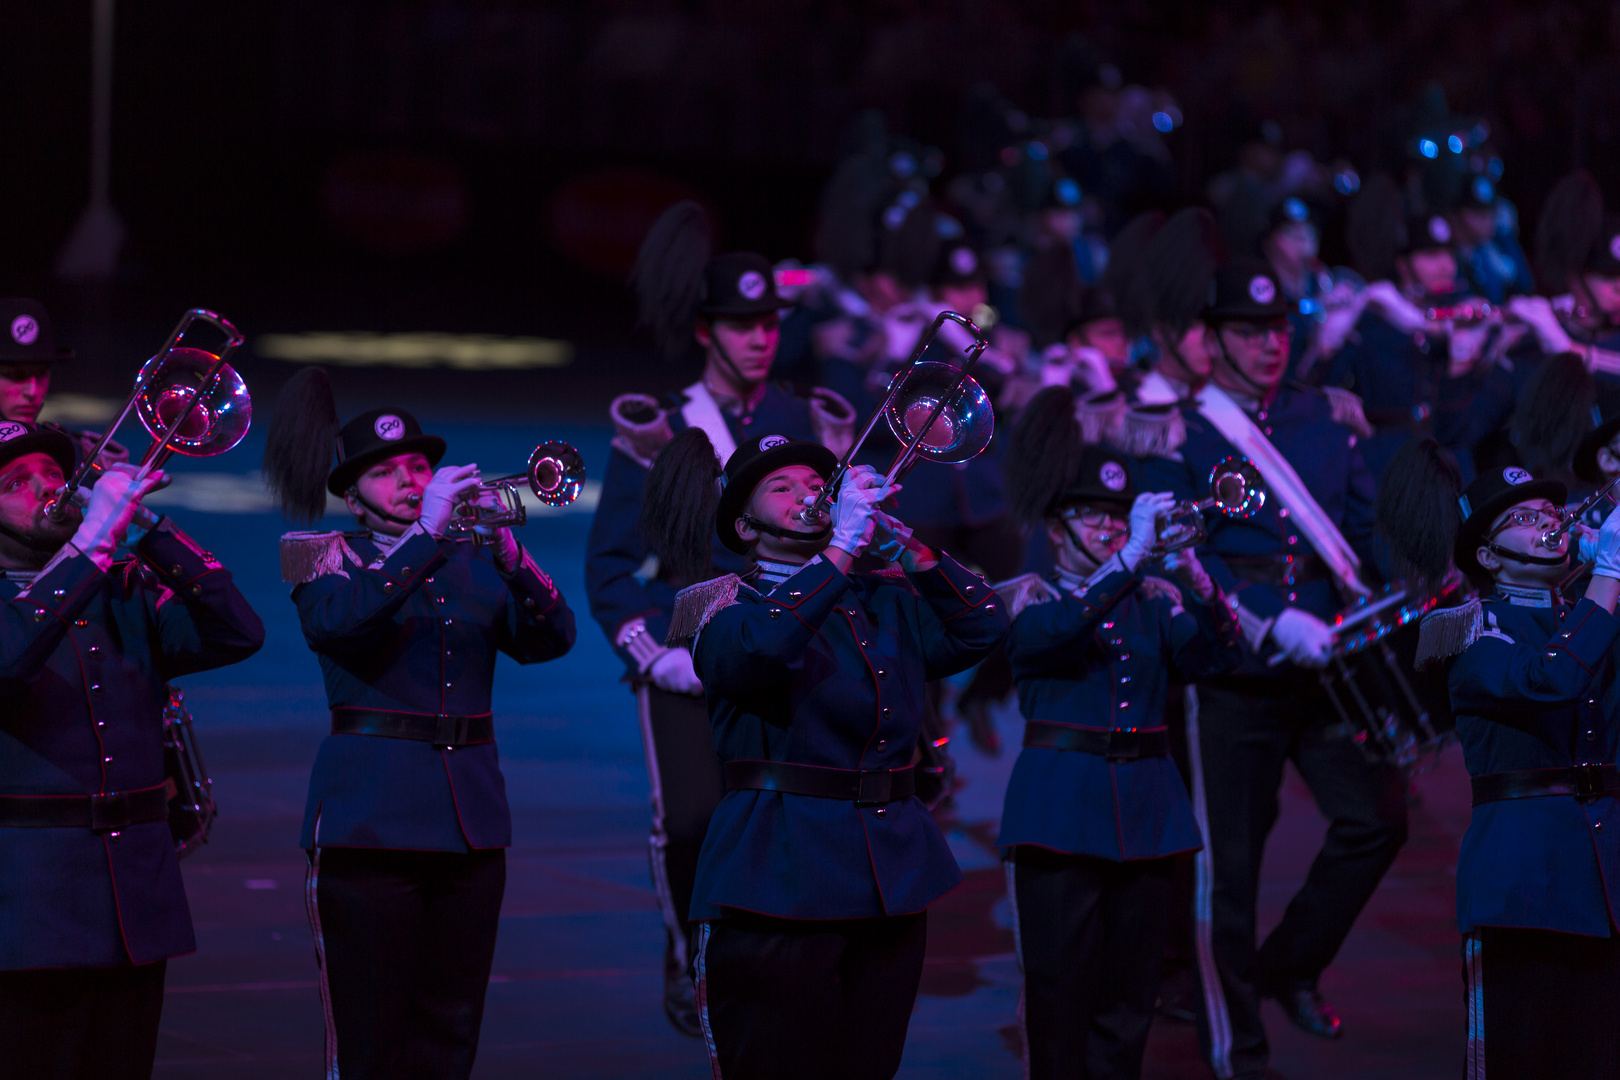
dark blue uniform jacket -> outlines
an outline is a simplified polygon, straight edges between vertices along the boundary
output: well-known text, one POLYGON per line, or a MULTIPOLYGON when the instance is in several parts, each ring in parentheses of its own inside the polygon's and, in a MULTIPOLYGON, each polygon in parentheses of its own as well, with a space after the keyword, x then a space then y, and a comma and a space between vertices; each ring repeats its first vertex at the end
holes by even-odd
MULTIPOLYGON (((716 749, 723 760, 771 760, 850 770, 898 769, 910 765, 923 719, 925 682, 957 673, 981 659, 1006 633, 1009 617, 986 581, 942 554, 939 566, 926 572, 843 575, 825 559, 812 563, 763 596, 746 585, 701 630, 694 645, 695 667, 707 691, 716 749)), ((713 919, 732 908, 792 919, 844 919, 920 912, 963 879, 930 811, 915 797, 878 806, 776 792, 737 790, 727 792, 712 817, 695 880, 693 919, 713 919)))
MULTIPOLYGON (((376 569, 368 569, 380 552, 367 533, 325 534, 342 564, 293 589, 306 640, 319 659, 330 706, 469 716, 489 713, 497 649, 523 664, 552 660, 568 652, 575 639, 574 615, 548 577, 524 554, 514 574, 500 572, 488 547, 436 538, 414 527, 376 569)), ((510 845, 511 820, 495 742, 449 748, 426 742, 356 734, 333 734, 324 739, 312 771, 300 846, 381 848, 462 852, 510 845)))
MULTIPOLYGON (((1571 607, 1554 608, 1546 593, 1499 596, 1466 607, 1433 613, 1424 623, 1424 644, 1438 622, 1465 618, 1478 609, 1477 638, 1449 664, 1448 685, 1469 775, 1617 760, 1620 749, 1620 692, 1615 679, 1615 649, 1620 621, 1587 599, 1571 607)), ((1533 928, 1604 937, 1620 912, 1620 803, 1613 795, 1581 801, 1570 795, 1499 800, 1475 807, 1462 844, 1457 871, 1457 916, 1462 933, 1480 926, 1533 928)))
MULTIPOLYGON (((1316 501, 1369 569, 1376 566, 1372 540, 1375 517, 1373 481, 1363 462, 1353 434, 1332 419, 1330 404, 1321 390, 1284 383, 1272 400, 1252 415, 1255 422, 1295 470, 1316 501)), ((1214 581, 1227 596, 1263 621, 1273 619, 1287 607, 1297 607, 1329 622, 1344 605, 1321 563, 1316 561, 1316 580, 1301 580, 1292 588, 1268 582, 1227 561, 1266 559, 1280 565, 1304 555, 1319 560, 1307 537, 1295 525, 1281 501, 1271 496, 1256 516, 1239 521, 1211 512, 1204 515, 1209 540, 1196 552, 1214 581)), ((1219 461, 1239 451, 1190 402, 1182 406, 1188 436, 1177 457, 1143 459, 1137 486, 1142 491, 1171 491, 1180 499, 1207 497, 1210 472, 1219 461)), ((1268 665, 1262 657, 1249 653, 1237 674, 1297 678, 1294 664, 1268 665)))
MULTIPOLYGON (((662 576, 641 577, 650 554, 639 525, 643 489, 649 468, 615 441, 604 476, 601 495, 587 542, 586 563, 586 589, 591 612, 611 644, 615 642, 625 624, 641 616, 653 641, 665 639, 678 587, 662 576)), ((776 434, 795 440, 817 441, 808 402, 773 383, 768 384, 754 412, 742 418, 722 409, 728 428, 739 445, 749 437, 776 434)), ((746 560, 723 546, 716 537, 712 545, 712 564, 718 573, 739 573, 749 568, 746 560)), ((685 395, 676 392, 662 400, 671 431, 678 432, 687 426, 680 410, 685 395)), ((625 650, 615 647, 631 676, 637 674, 636 664, 625 650)))
MULTIPOLYGON (((1145 582, 1140 572, 1115 571, 1078 597, 1055 574, 1044 580, 1029 574, 1019 592, 1030 597, 1016 614, 1005 646, 1017 681, 1021 712, 1025 718, 1094 729, 1162 729, 1166 692, 1170 681, 1189 682, 1233 669, 1242 659, 1241 631, 1223 596, 1184 608, 1177 589, 1160 578, 1145 582)), ((1042 747, 1022 748, 1006 792, 999 846, 1029 844, 1061 852, 1120 861, 1161 857, 1201 846, 1187 791, 1172 758, 1160 755, 1115 763, 1100 755, 1042 747)), ((1010 583, 999 587, 1004 596, 1014 590, 1010 583)))
MULTIPOLYGON (((135 547, 137 559, 115 562, 106 574, 77 552, 52 566, 21 595, 19 583, 0 579, 0 794, 17 795, 88 795, 148 788, 165 782, 162 721, 169 680, 243 660, 263 645, 263 626, 220 564, 163 518, 135 547)), ((0 970, 146 964, 194 951, 196 941, 168 823, 158 820, 110 833, 68 828, 0 828, 0 970)))

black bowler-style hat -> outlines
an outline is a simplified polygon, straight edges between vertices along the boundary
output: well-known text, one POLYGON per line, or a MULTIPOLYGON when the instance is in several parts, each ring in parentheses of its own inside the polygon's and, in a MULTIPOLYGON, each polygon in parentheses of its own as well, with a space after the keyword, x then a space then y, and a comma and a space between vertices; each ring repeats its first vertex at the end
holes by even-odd
POLYGON ((1213 299, 1205 313, 1205 319, 1212 322, 1233 321, 1265 322, 1287 317, 1295 308, 1285 297, 1275 273, 1264 260, 1244 258, 1234 260, 1219 268, 1214 275, 1213 299))
POLYGON ((767 435, 741 444, 726 463, 722 478, 722 489, 716 514, 716 533, 728 549, 741 554, 749 549, 735 530, 735 524, 759 484, 776 471, 794 465, 807 465, 825 480, 831 477, 839 461, 831 450, 817 442, 789 439, 780 435, 767 435))
POLYGON ((17 421, 0 420, 0 468, 21 457, 33 453, 45 453, 54 459, 66 475, 71 475, 77 466, 77 454, 73 441, 58 428, 17 421))
POLYGON ((1573 470, 1578 477, 1589 482, 1600 483, 1606 479, 1596 460, 1599 450, 1608 445, 1620 431, 1620 390, 1612 390, 1600 395, 1592 409, 1593 428, 1582 440, 1575 452, 1572 462, 1573 470))
POLYGON ((1603 216, 1601 229, 1588 251, 1582 268, 1585 272, 1608 276, 1620 276, 1620 215, 1610 213, 1603 216))
POLYGON ((704 269, 704 297, 697 310, 699 317, 737 317, 767 314, 794 305, 779 295, 772 266, 763 256, 750 252, 733 252, 719 255, 709 260, 704 269))
POLYGON ((8 364, 31 363, 54 363, 73 359, 75 355, 73 349, 58 347, 55 342, 52 322, 44 305, 36 300, 25 298, 0 298, 0 363, 8 364))
POLYGON ((1453 241, 1454 232, 1451 223, 1443 214, 1433 214, 1412 216, 1405 222, 1399 254, 1409 254, 1416 251, 1450 249, 1453 241))
POLYGON ((1476 549, 1486 542, 1486 532, 1498 516, 1518 503, 1542 498, 1562 507, 1568 498, 1566 484, 1552 480, 1535 480, 1527 470, 1516 465, 1484 471, 1466 487, 1458 501, 1462 517, 1453 549, 1453 560, 1458 569, 1475 578, 1487 576, 1475 558, 1476 549))
POLYGON ((366 469, 379 462, 398 455, 416 452, 424 454, 432 466, 436 466, 445 453, 447 443, 440 436, 425 434, 412 414, 402 408, 386 407, 360 414, 340 429, 337 440, 337 463, 328 475, 327 490, 334 495, 343 495, 366 469))
POLYGON ((1048 514, 1058 514, 1066 508, 1081 504, 1112 504, 1128 509, 1135 499, 1134 487, 1125 456, 1096 445, 1087 445, 1084 450, 1076 473, 1057 496, 1048 510, 1048 514))

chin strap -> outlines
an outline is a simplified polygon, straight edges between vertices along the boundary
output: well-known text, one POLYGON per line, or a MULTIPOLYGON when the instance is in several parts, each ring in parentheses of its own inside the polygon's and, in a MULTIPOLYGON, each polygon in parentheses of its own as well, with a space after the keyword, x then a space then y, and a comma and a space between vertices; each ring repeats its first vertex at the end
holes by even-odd
POLYGON ((1231 358, 1221 335, 1219 326, 1217 324, 1214 335, 1220 347, 1220 356, 1229 370, 1241 380, 1251 387, 1259 401, 1264 403, 1273 388, 1267 388, 1250 378, 1231 358))
POLYGON ((807 542, 815 542, 828 538, 833 530, 830 520, 819 529, 812 531, 798 531, 781 528, 767 523, 747 514, 741 514, 740 519, 757 531, 779 538, 807 542))
POLYGON ((409 526, 415 524, 414 520, 401 518, 373 504, 360 494, 357 486, 353 486, 345 494, 353 498, 366 510, 381 520, 394 524, 409 526))
POLYGON ((1094 564, 1089 574, 1098 571, 1102 566, 1112 555, 1107 556, 1101 559, 1083 543, 1072 527, 1068 518, 1063 519, 1064 529, 1074 550, 1091 560, 1094 564))
POLYGON ((1569 559, 1569 553, 1559 557, 1551 557, 1535 556, 1511 550, 1489 541, 1483 545, 1486 549, 1499 557, 1523 564, 1527 564, 1543 566, 1561 566, 1566 565, 1569 559))

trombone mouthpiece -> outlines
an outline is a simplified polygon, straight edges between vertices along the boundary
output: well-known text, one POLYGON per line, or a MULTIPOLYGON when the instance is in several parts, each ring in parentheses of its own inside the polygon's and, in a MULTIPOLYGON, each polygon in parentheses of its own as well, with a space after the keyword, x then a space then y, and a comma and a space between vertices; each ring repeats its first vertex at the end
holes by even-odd
POLYGON ((413 507, 419 507, 422 502, 422 495, 414 492, 406 496, 406 500, 407 504, 413 507))

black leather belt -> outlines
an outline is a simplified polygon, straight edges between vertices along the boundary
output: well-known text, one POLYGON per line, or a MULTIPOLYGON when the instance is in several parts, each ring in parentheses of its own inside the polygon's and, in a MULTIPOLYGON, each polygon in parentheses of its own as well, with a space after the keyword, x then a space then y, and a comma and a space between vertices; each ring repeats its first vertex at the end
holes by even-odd
POLYGON ((1223 563, 1238 577, 1246 581, 1277 586, 1297 585, 1332 579, 1332 574, 1324 559, 1314 554, 1293 555, 1291 562, 1287 556, 1221 556, 1223 563))
POLYGON ((120 830, 132 825, 167 820, 173 783, 167 781, 156 786, 128 791, 89 795, 44 796, 28 795, 0 795, 0 827, 23 828, 88 828, 99 831, 120 830))
POLYGON ((1048 748, 1096 755, 1115 761, 1126 761, 1140 758, 1166 755, 1170 752, 1167 728, 1106 730, 1082 728, 1040 720, 1030 720, 1026 722, 1023 746, 1048 748))
POLYGON ((1472 805, 1477 806, 1485 803, 1513 799, 1552 796, 1574 796, 1578 798, 1589 798, 1620 793, 1620 766, 1607 763, 1508 771, 1472 777, 1472 805))
POLYGON ((356 708, 341 708, 332 710, 332 734, 355 734, 426 742, 448 746, 455 746, 491 742, 494 738, 493 718, 491 713, 474 716, 423 714, 356 708))
POLYGON ((733 760, 725 763, 727 790, 761 790, 854 802, 857 806, 872 806, 910 798, 915 792, 915 768, 908 767, 892 770, 848 770, 762 760, 733 760))

